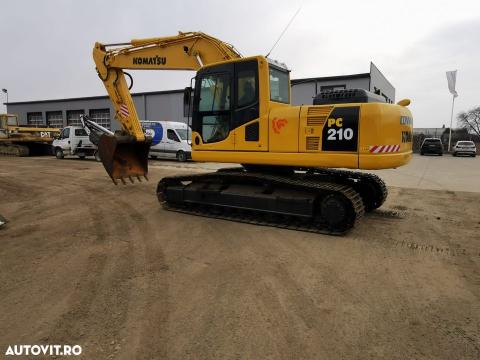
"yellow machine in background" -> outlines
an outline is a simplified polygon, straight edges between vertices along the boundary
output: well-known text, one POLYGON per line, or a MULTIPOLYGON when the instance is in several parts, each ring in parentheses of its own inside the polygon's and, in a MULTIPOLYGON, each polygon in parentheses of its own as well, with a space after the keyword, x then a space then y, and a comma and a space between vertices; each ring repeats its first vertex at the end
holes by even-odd
POLYGON ((409 100, 403 100, 396 104, 390 104, 363 90, 347 90, 328 94, 315 100, 321 105, 290 106, 290 73, 284 65, 261 56, 242 57, 233 46, 202 33, 180 33, 176 36, 136 40, 127 43, 106 45, 96 43, 93 52, 97 70, 115 107, 117 117, 123 126, 123 132, 114 136, 102 135, 99 146, 99 152, 106 170, 114 181, 147 174, 147 157, 150 143, 143 133, 122 69, 196 70, 195 89, 186 88, 184 101, 192 107, 192 158, 196 161, 231 162, 242 164, 243 168, 207 174, 164 178, 159 182, 158 195, 166 207, 173 210, 251 222, 255 219, 266 218, 262 223, 283 226, 291 221, 304 230, 340 234, 351 228, 364 212, 375 209, 385 201, 386 187, 376 175, 330 168, 369 169, 394 168, 406 164, 412 156, 412 116, 407 107, 409 100))
POLYGON ((53 141, 55 136, 60 134, 60 129, 56 128, 42 128, 23 126, 19 126, 17 115, 13 114, 0 114, 0 155, 22 156, 51 154, 51 144, 53 141))

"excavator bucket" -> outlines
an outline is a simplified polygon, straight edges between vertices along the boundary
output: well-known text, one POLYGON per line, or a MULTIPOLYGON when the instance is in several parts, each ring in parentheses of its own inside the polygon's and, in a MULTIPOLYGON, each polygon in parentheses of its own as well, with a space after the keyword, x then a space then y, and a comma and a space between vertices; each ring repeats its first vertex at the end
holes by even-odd
POLYGON ((135 178, 141 181, 141 176, 147 179, 148 167, 148 155, 151 143, 150 141, 137 141, 131 136, 123 136, 103 134, 100 138, 98 145, 98 152, 105 169, 115 184, 120 180, 124 185, 128 179, 133 183, 135 178))

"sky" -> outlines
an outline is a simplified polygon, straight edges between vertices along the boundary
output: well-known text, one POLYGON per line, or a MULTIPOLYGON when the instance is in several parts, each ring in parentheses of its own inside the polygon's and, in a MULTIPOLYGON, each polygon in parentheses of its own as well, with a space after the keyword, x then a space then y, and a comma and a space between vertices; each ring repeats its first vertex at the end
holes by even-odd
MULTIPOLYGON (((95 41, 106 43, 124 42, 134 38, 175 35, 179 31, 201 31, 232 44, 245 56, 267 53, 299 7, 300 11, 270 56, 286 63, 291 70, 291 79, 364 73, 369 72, 369 64, 372 60, 396 89, 396 101, 406 98, 410 98, 415 127, 449 127, 452 102, 452 97, 447 88, 446 71, 457 70, 457 89, 459 96, 455 101, 455 114, 480 105, 480 45, 480 1, 365 0, 319 1, 312 0, 240 1, 198 0, 194 1, 56 0, 0 0, 2 19, 0 23, 0 88, 8 88, 9 102, 104 95, 106 91, 96 74, 91 52, 95 41)), ((134 92, 179 89, 189 85, 194 72, 172 71, 134 71, 134 92)), ((0 92, 2 103, 6 101, 5 94, 0 92)))

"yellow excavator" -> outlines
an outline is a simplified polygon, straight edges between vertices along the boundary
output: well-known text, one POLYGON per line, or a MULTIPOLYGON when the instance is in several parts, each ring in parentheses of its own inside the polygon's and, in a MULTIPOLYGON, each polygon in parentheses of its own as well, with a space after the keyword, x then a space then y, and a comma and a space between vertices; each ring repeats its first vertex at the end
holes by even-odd
POLYGON ((0 155, 20 156, 43 155, 52 155, 52 150, 51 145, 55 137, 60 134, 60 129, 47 127, 46 128, 26 126, 20 126, 18 123, 18 118, 16 114, 0 114, 0 155))
POLYGON ((365 212, 379 208, 387 197, 387 188, 377 175, 345 169, 380 169, 395 168, 407 164, 412 156, 412 116, 408 108, 408 98, 393 105, 365 90, 349 90, 321 93, 314 101, 314 105, 292 106, 290 102, 290 77, 286 66, 263 56, 244 57, 231 45, 201 32, 180 33, 175 36, 143 39, 117 44, 94 44, 93 55, 99 77, 103 81, 123 129, 119 133, 102 135, 99 142, 99 154, 106 170, 115 183, 148 175, 148 155, 151 139, 145 136, 129 91, 124 69, 179 70, 197 70, 194 88, 185 88, 184 101, 192 110, 192 157, 193 161, 237 163, 243 167, 223 169, 210 173, 173 176, 162 178, 157 187, 157 197, 166 209, 192 214, 265 225, 331 234, 343 234, 355 225, 365 212))

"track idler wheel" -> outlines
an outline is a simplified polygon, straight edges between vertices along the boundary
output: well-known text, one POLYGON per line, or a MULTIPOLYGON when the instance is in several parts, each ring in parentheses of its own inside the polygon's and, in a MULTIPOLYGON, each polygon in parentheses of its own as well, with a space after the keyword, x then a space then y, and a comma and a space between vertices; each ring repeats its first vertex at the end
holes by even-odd
POLYGON ((361 183, 358 189, 363 201, 366 212, 370 212, 378 208, 385 202, 388 192, 384 182, 379 177, 368 178, 362 179, 361 183))
POLYGON ((318 212, 317 219, 326 224, 329 229, 337 231, 342 231, 345 229, 350 227, 355 220, 350 202, 341 194, 331 193, 322 198, 317 209, 318 212))

